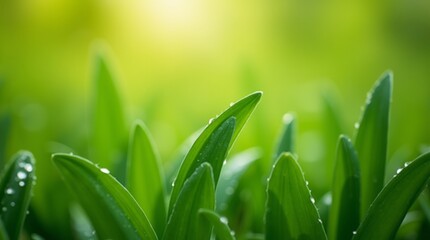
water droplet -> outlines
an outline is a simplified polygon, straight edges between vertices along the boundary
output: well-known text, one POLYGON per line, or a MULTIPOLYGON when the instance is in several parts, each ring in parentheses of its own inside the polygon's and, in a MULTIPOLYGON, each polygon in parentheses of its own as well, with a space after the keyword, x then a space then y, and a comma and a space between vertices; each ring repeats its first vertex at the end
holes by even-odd
POLYGON ((227 224, 228 224, 228 219, 225 217, 221 217, 220 220, 222 223, 227 224))
POLYGON ((211 124, 215 119, 216 118, 210 118, 208 123, 211 124))
POLYGON ((26 214, 27 215, 29 215, 29 211, 27 209, 26 214))
POLYGON ((406 167, 410 164, 407 162, 406 162, 404 163, 404 167, 406 167))
POLYGON ((175 185, 175 181, 173 181, 171 185, 173 188, 175 185))
POLYGON ((235 192, 234 191, 233 187, 228 187, 225 192, 226 192, 227 195, 231 195, 235 192))
POLYGON ((25 186, 25 182, 23 181, 21 181, 17 184, 21 187, 24 187, 25 186))
POLYGON ((74 156, 74 153, 72 152, 68 153, 72 156, 74 156))
POLYGON ((310 185, 309 184, 308 180, 307 182, 306 180, 306 186, 310 185))
POLYGON ((356 235, 357 233, 357 231, 353 231, 353 235, 356 235))
POLYGON ((17 175, 18 179, 24 179, 28 176, 27 175, 25 172, 19 171, 18 171, 17 175))
POLYGON ((397 169, 396 173, 399 174, 403 169, 404 168, 401 168, 397 169))
POLYGON ((357 129, 361 126, 360 125, 358 122, 354 124, 354 128, 357 129))
POLYGON ((25 164, 24 169, 28 172, 32 172, 33 170, 33 166, 30 164, 25 164))
POLYGON ((2 211, 5 212, 7 211, 7 208, 6 207, 2 207, 2 211))
POLYGON ((234 105, 236 103, 232 102, 229 104, 230 107, 234 105))
POLYGON ((318 222, 322 224, 323 223, 321 219, 318 219, 318 222))
POLYGON ((10 205, 12 207, 16 206, 15 205, 15 202, 11 202, 10 205))
POLYGON ((223 164, 224 166, 227 162, 225 159, 223 162, 223 164))
POLYGON ((313 204, 315 204, 315 200, 312 196, 310 199, 313 204))
POLYGON ((14 191, 12 188, 7 188, 5 191, 6 194, 11 195, 15 192, 14 191))
POLYGON ((106 174, 109 174, 111 172, 106 168, 100 168, 100 171, 106 174))

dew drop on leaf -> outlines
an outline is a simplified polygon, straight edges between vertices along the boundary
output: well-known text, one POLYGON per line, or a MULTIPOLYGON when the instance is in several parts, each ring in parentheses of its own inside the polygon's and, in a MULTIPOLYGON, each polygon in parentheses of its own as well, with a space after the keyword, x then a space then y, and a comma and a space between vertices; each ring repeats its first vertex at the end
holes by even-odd
POLYGON ((21 180, 26 178, 27 176, 27 174, 26 173, 22 171, 18 171, 17 175, 18 179, 22 179, 21 180))
POLYGON ((21 181, 17 184, 21 187, 24 187, 25 186, 25 182, 21 181))
POLYGON ((6 194, 11 195, 15 192, 14 191, 12 188, 7 188, 5 191, 6 194))
POLYGON ((100 171, 106 174, 109 174, 111 172, 106 168, 100 168, 100 171))

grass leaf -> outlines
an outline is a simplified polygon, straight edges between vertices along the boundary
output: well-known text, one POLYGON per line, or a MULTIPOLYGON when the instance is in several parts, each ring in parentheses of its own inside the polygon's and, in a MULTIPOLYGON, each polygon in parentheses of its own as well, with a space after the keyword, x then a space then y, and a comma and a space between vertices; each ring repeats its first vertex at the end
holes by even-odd
POLYGON ((121 97, 118 91, 117 80, 113 74, 109 65, 103 55, 99 53, 95 58, 95 68, 93 76, 94 86, 91 114, 91 152, 90 152, 92 161, 103 166, 113 169, 114 168, 122 169, 114 173, 123 183, 124 167, 119 167, 125 163, 125 158, 127 134, 126 122, 121 97))
POLYGON ((99 168, 89 161, 77 156, 66 154, 54 154, 52 158, 60 173, 66 183, 75 194, 82 207, 86 212, 94 227, 99 238, 104 239, 157 239, 156 235, 144 213, 137 203, 127 190, 114 178, 110 175, 108 170, 104 168, 99 168))
POLYGON ((216 235, 218 239, 223 240, 234 240, 235 238, 233 233, 230 229, 226 218, 219 215, 215 212, 213 210, 207 209, 199 209, 199 214, 205 218, 213 227, 216 235))
POLYGON ((169 213, 171 213, 172 208, 175 203, 185 181, 202 162, 206 161, 210 161, 213 168, 215 184, 217 183, 222 164, 228 151, 261 97, 262 93, 260 92, 256 92, 246 97, 231 105, 229 108, 216 118, 212 120, 199 136, 193 145, 182 163, 179 171, 174 183, 169 205, 169 213), (215 155, 208 155, 212 152, 217 154, 215 155))
POLYGON ((256 148, 252 148, 235 155, 231 159, 227 161, 222 170, 220 176, 218 184, 216 188, 216 207, 217 211, 222 211, 227 207, 229 199, 233 194, 237 187, 240 179, 252 163, 254 163, 257 159, 261 158, 262 154, 260 150, 256 148))
POLYGON ((283 129, 281 133, 278 141, 276 150, 274 156, 273 161, 276 161, 283 152, 287 152, 294 153, 294 140, 296 129, 296 119, 294 115, 289 113, 288 113, 284 115, 283 120, 283 129))
POLYGON ((166 209, 164 183, 159 160, 154 148, 154 144, 147 128, 141 121, 136 121, 133 127, 128 154, 127 184, 127 188, 136 200, 145 213, 160 238, 164 230, 166 219, 166 209))
POLYGON ((209 239, 211 232, 211 227, 206 224, 203 224, 201 220, 198 216, 198 212, 200 208, 210 209, 214 209, 215 199, 214 193, 215 189, 214 182, 214 178, 211 165, 204 161, 187 180, 184 185, 173 208, 162 239, 191 240, 209 239))
POLYGON ((330 209, 328 234, 331 239, 351 239, 353 231, 357 229, 360 221, 359 202, 359 193, 360 189, 359 184, 359 165, 357 156, 354 148, 351 142, 347 137, 342 135, 339 139, 337 149, 337 153, 334 174, 332 192, 332 204, 330 209))
POLYGON ((0 217, 0 240, 9 240, 8 234, 0 217))
POLYGON ((30 201, 33 187, 35 180, 35 161, 33 156, 30 152, 24 151, 20 151, 13 157, 12 162, 8 166, 2 176, 0 184, 0 216, 8 235, 11 240, 19 239, 20 234, 30 201))
POLYGON ((361 190, 360 194, 361 196, 360 217, 364 217, 369 207, 384 185, 385 166, 387 149, 387 139, 389 119, 389 113, 392 90, 392 73, 387 71, 375 85, 367 96, 366 105, 362 114, 357 132, 355 144, 360 164, 361 179, 360 182, 361 190))
POLYGON ((292 155, 288 153, 282 154, 274 165, 269 180, 267 191, 268 196, 265 221, 266 221, 266 239, 326 239, 326 235, 322 223, 320 219, 312 197, 308 188, 301 169, 297 162, 292 155))
POLYGON ((418 197, 425 186, 430 177, 430 152, 420 156, 404 168, 399 170, 397 175, 388 183, 377 197, 370 207, 368 213, 365 217, 353 239, 357 240, 362 239, 376 239, 380 240, 389 239, 394 239, 396 233, 400 225, 408 210, 418 197))

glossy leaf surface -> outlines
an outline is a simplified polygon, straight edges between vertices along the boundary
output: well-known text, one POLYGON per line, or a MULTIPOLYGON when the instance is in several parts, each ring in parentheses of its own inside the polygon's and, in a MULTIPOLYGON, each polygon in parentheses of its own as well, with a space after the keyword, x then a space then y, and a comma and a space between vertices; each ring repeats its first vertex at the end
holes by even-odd
POLYGON ((369 207, 384 185, 385 166, 387 149, 387 141, 389 118, 389 113, 392 90, 392 74, 389 72, 384 74, 369 93, 367 97, 366 104, 360 120, 357 132, 355 144, 360 164, 360 170, 361 174, 360 183, 361 190, 360 213, 361 218, 364 217, 369 207))
POLYGON ((396 233, 400 225, 408 210, 418 197, 425 186, 430 177, 430 152, 420 156, 403 169, 399 169, 398 173, 384 188, 372 204, 367 214, 353 239, 355 240, 362 239, 376 239, 381 240, 390 239, 394 239, 396 233))
POLYGON ((269 179, 267 192, 268 196, 265 221, 266 227, 266 239, 326 239, 326 235, 313 199, 308 188, 301 169, 297 162, 292 155, 288 153, 284 153, 278 159, 273 168, 269 179))
POLYGON ((199 214, 210 223, 211 227, 212 225, 217 239, 224 240, 234 240, 235 238, 233 232, 229 229, 227 218, 223 217, 219 215, 215 212, 211 210, 207 209, 199 209, 199 214))
POLYGON ((215 184, 217 183, 222 164, 230 147, 231 146, 260 99, 262 94, 261 92, 256 92, 240 100, 232 105, 220 115, 216 118, 211 120, 210 122, 197 139, 189 151, 181 165, 180 169, 174 183, 169 205, 169 213, 171 213, 172 208, 175 203, 185 181, 194 171, 196 167, 205 161, 210 161, 213 168, 215 184))
POLYGON ((67 185, 68 185, 87 214, 93 226, 96 230, 97 236, 101 239, 157 239, 156 235, 144 213, 135 200, 130 194, 115 178, 110 175, 108 170, 104 168, 99 168, 89 161, 77 156, 66 154, 53 154, 53 161, 67 185))
POLYGON ((32 190, 35 183, 35 161, 33 156, 30 152, 24 151, 20 151, 15 155, 3 174, 0 183, 0 216, 10 240, 18 239, 26 216, 28 207, 31 199, 32 190))
POLYGON ((164 183, 158 156, 155 150, 153 141, 146 126, 141 121, 137 121, 134 125, 130 139, 130 144, 128 154, 128 165, 126 181, 128 189, 145 213, 158 235, 161 236, 164 230, 166 219, 166 209, 164 183))
POLYGON ((332 193, 332 204, 330 209, 328 234, 330 239, 351 239, 353 231, 357 229, 360 221, 359 202, 359 193, 360 189, 359 184, 359 165, 357 155, 351 142, 346 136, 341 136, 338 143, 336 160, 333 180, 332 193))
POLYGON ((163 237, 166 240, 172 239, 181 240, 192 240, 209 239, 211 232, 211 228, 208 224, 204 224, 198 213, 200 208, 210 209, 214 209, 215 199, 215 192, 214 179, 211 165, 204 161, 187 180, 178 197, 178 200, 174 206, 166 227, 163 237))

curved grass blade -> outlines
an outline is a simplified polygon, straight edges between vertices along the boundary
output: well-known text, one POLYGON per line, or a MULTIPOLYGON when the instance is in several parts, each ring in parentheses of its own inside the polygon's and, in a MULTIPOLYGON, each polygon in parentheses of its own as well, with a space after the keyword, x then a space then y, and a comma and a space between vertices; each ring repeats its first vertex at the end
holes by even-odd
POLYGON ((20 151, 14 156, 12 161, 2 176, 0 184, 0 217, 3 222, 5 228, 10 239, 14 240, 19 238, 31 197, 33 186, 35 182, 35 161, 33 155, 27 151, 20 151))
POLYGON ((140 121, 136 121, 133 127, 128 156, 128 165, 126 183, 127 181, 127 188, 133 196, 147 216, 158 236, 160 237, 164 230, 166 219, 166 209, 164 183, 159 160, 155 150, 153 141, 146 126, 140 121))
POLYGON ((203 162, 187 180, 184 185, 173 208, 172 213, 169 218, 163 237, 163 239, 170 240, 170 239, 183 240, 192 240, 209 239, 211 234, 211 227, 208 225, 203 223, 198 216, 199 209, 203 208, 208 209, 214 209, 215 200, 214 195, 215 187, 211 164, 203 162))
POLYGON ((216 188, 216 207, 217 211, 223 211, 227 207, 229 199, 233 195, 239 183, 239 181, 242 176, 246 171, 257 159, 261 158, 262 154, 260 150, 256 148, 253 148, 242 152, 234 156, 229 160, 226 163, 223 167, 220 176, 218 184, 216 188))
POLYGON ((157 239, 156 235, 144 213, 137 203, 127 190, 114 178, 110 175, 108 170, 104 168, 99 168, 88 160, 77 156, 66 154, 54 154, 52 158, 61 175, 66 183, 75 194, 78 200, 90 219, 96 231, 97 236, 101 239, 157 239))
POLYGON ((176 201, 179 193, 187 177, 193 173, 195 169, 201 162, 210 160, 214 171, 214 175, 215 185, 217 182, 221 168, 220 167, 225 158, 225 156, 246 122, 252 112, 261 98, 262 94, 261 92, 256 92, 244 98, 233 104, 219 116, 211 121, 210 123, 203 131, 194 143, 190 150, 183 161, 177 176, 174 182, 174 186, 172 192, 169 205, 169 215, 171 212, 172 208, 176 201), (226 154, 217 153, 217 158, 206 156, 208 152, 219 152, 220 150, 226 154), (219 146, 220 144, 224 145, 228 138, 228 143, 227 147, 223 146, 219 146), (223 142, 215 139, 218 138, 224 138, 223 142), (234 129, 231 130, 233 124, 234 129), (232 130, 232 133, 227 133, 232 130))
POLYGON ((103 55, 99 53, 95 58, 95 68, 93 76, 94 86, 91 114, 91 149, 91 159, 96 163, 113 169, 118 167, 119 171, 114 173, 122 183, 124 177, 125 159, 127 137, 127 130, 125 116, 122 104, 122 100, 117 85, 117 80, 113 75, 111 69, 103 55))
POLYGON ((327 239, 322 223, 320 219, 312 197, 308 188, 301 169, 297 162, 292 155, 288 153, 284 153, 279 158, 275 164, 269 179, 267 191, 268 196, 265 219, 266 223, 266 239, 327 239))
POLYGON ((394 239, 396 233, 401 224, 402 221, 408 210, 418 197, 425 186, 430 177, 430 152, 420 156, 404 168, 399 170, 400 172, 388 183, 377 197, 370 207, 368 213, 359 227, 356 234, 353 239, 357 240, 362 239, 376 239, 381 240, 390 239, 394 239))
POLYGON ((360 182, 361 190, 360 216, 363 219, 369 207, 384 185, 385 166, 387 149, 387 139, 389 119, 389 113, 392 90, 392 72, 386 72, 369 93, 366 101, 366 105, 362 114, 357 132, 355 144, 360 164, 361 178, 360 182))
POLYGON ((273 162, 275 162, 283 152, 287 152, 294 153, 294 140, 296 129, 296 119, 294 115, 290 113, 288 113, 283 116, 283 129, 281 133, 278 141, 276 150, 273 158, 273 162))
POLYGON ((235 128, 236 119, 232 117, 223 122, 218 128, 216 128, 208 138, 206 142, 198 149, 191 149, 182 164, 180 168, 176 179, 175 179, 170 201, 170 206, 169 210, 171 211, 173 206, 176 201, 178 196, 177 192, 182 189, 185 181, 195 170, 202 162, 209 162, 213 166, 214 180, 216 182, 218 181, 219 175, 229 149, 230 142, 235 128), (199 153, 192 159, 187 157, 194 152, 194 150, 199 153))
POLYGON ((202 216, 213 226, 214 230, 215 233, 218 239, 223 240, 233 240, 235 239, 234 234, 229 228, 227 218, 220 216, 215 212, 209 209, 200 209, 198 213, 202 216))
POLYGON ((347 137, 342 135, 339 139, 334 174, 332 192, 332 204, 330 210, 328 235, 330 239, 351 239, 353 231, 356 230, 360 222, 359 201, 359 193, 360 189, 359 180, 359 165, 356 153, 351 142, 347 137))

